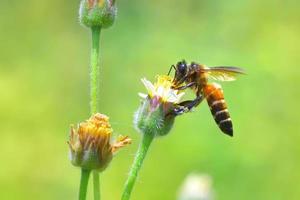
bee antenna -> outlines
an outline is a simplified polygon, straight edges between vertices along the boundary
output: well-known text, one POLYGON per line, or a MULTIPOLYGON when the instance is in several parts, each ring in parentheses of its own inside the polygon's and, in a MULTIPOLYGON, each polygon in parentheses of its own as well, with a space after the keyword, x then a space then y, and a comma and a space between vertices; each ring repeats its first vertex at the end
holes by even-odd
POLYGON ((176 72, 176 69, 174 65, 172 65, 169 70, 168 75, 169 76, 173 68, 176 72))

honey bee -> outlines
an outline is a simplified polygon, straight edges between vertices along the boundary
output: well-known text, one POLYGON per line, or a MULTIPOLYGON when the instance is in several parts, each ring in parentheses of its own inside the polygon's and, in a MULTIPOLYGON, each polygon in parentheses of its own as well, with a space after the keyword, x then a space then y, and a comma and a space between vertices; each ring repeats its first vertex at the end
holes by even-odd
POLYGON ((175 68, 175 74, 173 80, 173 89, 182 90, 190 88, 195 92, 196 96, 194 100, 185 101, 181 102, 177 108, 176 107, 173 114, 178 115, 189 111, 193 108, 197 106, 206 98, 207 102, 215 121, 221 130, 226 134, 233 137, 233 127, 232 123, 226 103, 224 99, 223 91, 220 85, 216 83, 209 83, 208 80, 210 78, 220 81, 231 81, 235 80, 237 75, 245 73, 241 68, 224 66, 210 67, 200 64, 194 62, 187 64, 185 60, 184 60, 177 63, 176 66, 172 65, 170 69, 168 74, 170 74, 171 70, 175 68))

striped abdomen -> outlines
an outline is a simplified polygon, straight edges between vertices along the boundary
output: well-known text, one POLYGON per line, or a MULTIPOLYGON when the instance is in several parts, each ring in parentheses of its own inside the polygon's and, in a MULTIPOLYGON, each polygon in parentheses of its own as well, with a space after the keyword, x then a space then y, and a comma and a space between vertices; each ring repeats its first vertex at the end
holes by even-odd
POLYGON ((203 91, 206 98, 212 114, 216 122, 221 130, 226 134, 233 136, 233 128, 231 119, 228 111, 227 108, 226 101, 225 103, 223 92, 221 86, 215 83, 211 84, 209 84, 204 86, 203 91))

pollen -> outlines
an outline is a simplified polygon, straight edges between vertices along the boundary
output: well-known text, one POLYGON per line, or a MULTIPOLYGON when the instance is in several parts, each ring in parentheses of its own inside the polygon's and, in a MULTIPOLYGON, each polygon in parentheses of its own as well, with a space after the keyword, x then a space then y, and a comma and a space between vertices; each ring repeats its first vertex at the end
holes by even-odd
POLYGON ((172 86, 172 78, 170 76, 164 75, 157 75, 156 78, 157 81, 156 82, 154 85, 155 89, 156 88, 162 87, 166 89, 170 89, 172 86))
POLYGON ((153 84, 149 81, 147 79, 143 78, 142 81, 146 88, 149 95, 139 94, 142 98, 148 97, 149 96, 151 98, 156 98, 163 102, 178 103, 184 94, 185 93, 178 90, 172 88, 173 84, 172 80, 173 80, 170 76, 164 75, 157 75, 156 78, 156 82, 153 84))

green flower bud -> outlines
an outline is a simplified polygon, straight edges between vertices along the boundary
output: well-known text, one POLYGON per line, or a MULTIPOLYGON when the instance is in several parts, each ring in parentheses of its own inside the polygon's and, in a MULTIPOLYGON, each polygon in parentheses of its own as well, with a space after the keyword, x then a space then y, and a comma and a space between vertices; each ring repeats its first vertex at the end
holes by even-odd
POLYGON ((111 26, 114 22, 117 13, 117 9, 115 4, 115 0, 82 0, 80 4, 79 15, 79 17, 80 23, 88 27, 96 27, 107 28, 111 26))
POLYGON ((149 94, 140 94, 140 96, 144 98, 139 108, 135 114, 134 123, 136 128, 141 132, 147 134, 154 134, 154 136, 163 136, 167 134, 171 129, 174 123, 175 117, 176 117, 173 112, 184 93, 177 90, 171 89, 172 83, 172 79, 168 76, 157 76, 157 81, 154 85, 150 82, 145 79, 141 79, 147 89, 149 94))

